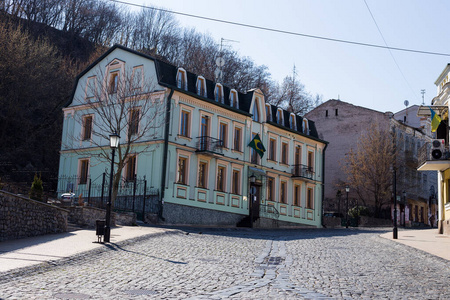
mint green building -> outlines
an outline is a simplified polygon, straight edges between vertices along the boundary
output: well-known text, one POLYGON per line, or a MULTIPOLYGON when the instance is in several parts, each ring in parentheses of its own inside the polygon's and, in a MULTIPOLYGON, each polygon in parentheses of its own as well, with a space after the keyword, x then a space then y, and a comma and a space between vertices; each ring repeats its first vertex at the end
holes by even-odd
POLYGON ((110 152, 108 136, 112 133, 105 119, 107 114, 96 108, 93 103, 107 101, 127 85, 133 88, 127 90, 136 100, 131 108, 126 111, 128 124, 120 124, 121 150, 128 155, 122 173, 124 182, 137 178, 145 178, 147 186, 158 191, 158 207, 154 213, 159 215, 160 222, 167 224, 179 224, 268 227, 277 226, 304 226, 321 227, 324 172, 324 153, 328 142, 319 139, 314 122, 266 103, 264 94, 257 88, 244 93, 167 63, 116 44, 77 77, 72 99, 64 109, 64 119, 59 174, 60 178, 77 178, 69 184, 61 182, 66 191, 76 191, 90 183, 89 179, 99 181, 104 173, 109 173, 110 164, 105 158, 110 152), (249 146, 256 136, 261 140, 253 147, 249 146))

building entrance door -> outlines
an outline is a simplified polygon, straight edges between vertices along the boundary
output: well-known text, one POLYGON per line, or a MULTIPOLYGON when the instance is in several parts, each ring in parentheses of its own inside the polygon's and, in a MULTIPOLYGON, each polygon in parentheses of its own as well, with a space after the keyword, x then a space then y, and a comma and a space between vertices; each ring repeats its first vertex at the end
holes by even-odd
POLYGON ((251 182, 250 189, 251 204, 250 213, 252 223, 258 219, 259 218, 260 206, 260 192, 261 186, 251 182))

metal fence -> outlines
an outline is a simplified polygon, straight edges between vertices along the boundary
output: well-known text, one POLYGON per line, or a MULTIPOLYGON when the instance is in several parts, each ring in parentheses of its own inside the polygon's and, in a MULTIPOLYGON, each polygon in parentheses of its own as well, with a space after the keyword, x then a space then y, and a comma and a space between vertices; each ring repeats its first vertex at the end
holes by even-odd
MULTIPOLYGON (((136 212, 138 220, 143 220, 145 214, 150 213, 155 214, 159 214, 160 208, 159 190, 147 186, 147 179, 145 178, 137 178, 133 181, 129 181, 122 178, 119 184, 118 194, 112 206, 114 211, 131 212, 136 212)), ((81 178, 78 176, 67 176, 58 178, 58 187, 57 189, 58 197, 65 193, 74 193, 72 205, 82 202, 91 207, 105 208, 108 201, 109 193, 109 177, 105 172, 103 174, 94 179, 88 178, 81 178), (80 182, 87 182, 81 185, 80 182)))

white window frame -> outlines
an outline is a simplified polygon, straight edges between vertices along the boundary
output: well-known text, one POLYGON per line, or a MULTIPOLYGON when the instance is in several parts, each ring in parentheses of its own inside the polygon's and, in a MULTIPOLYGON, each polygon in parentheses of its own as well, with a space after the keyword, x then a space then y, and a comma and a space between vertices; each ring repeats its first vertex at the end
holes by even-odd
POLYGON ((238 93, 235 89, 231 89, 230 92, 230 106, 235 108, 239 109, 239 102, 238 93), (234 100, 233 98, 232 94, 233 96, 234 94, 234 100))
POLYGON ((231 183, 231 190, 230 192, 235 195, 242 195, 243 187, 243 168, 241 165, 237 165, 233 164, 232 166, 231 183), (239 185, 237 189, 238 190, 235 194, 233 190, 234 186, 234 172, 237 171, 239 172, 238 185, 239 185))
POLYGON ((190 159, 191 153, 183 150, 177 149, 176 168, 176 179, 175 183, 178 184, 189 185, 190 173, 190 159), (179 182, 179 158, 181 157, 185 159, 186 159, 186 165, 185 176, 186 182, 184 183, 179 182))
POLYGON ((271 105, 268 103, 265 104, 266 112, 266 122, 272 121, 272 118, 271 105))
POLYGON ((207 97, 207 93, 206 82, 205 78, 202 76, 198 76, 197 79, 196 86, 196 90, 198 95, 203 97, 207 97), (203 89, 203 94, 202 92, 203 89))
POLYGON ((88 77, 86 81, 85 96, 85 101, 88 102, 94 102, 91 100, 95 100, 97 92, 98 92, 97 88, 97 78, 94 74, 93 76, 88 77), (90 87, 90 82, 92 81, 94 82, 93 87, 90 87), (89 93, 92 92, 92 95, 89 93))
POLYGON ((122 178, 126 179, 125 180, 125 181, 130 182, 137 178, 138 168, 138 154, 136 153, 129 153, 126 158, 125 161, 124 167, 122 173, 122 178), (130 157, 135 157, 134 174, 134 176, 132 176, 136 178, 128 178, 128 173, 130 165, 130 160, 129 162, 130 157))
POLYGON ((128 127, 127 134, 131 135, 129 136, 134 136, 139 135, 141 122, 140 121, 142 117, 141 114, 141 107, 133 107, 131 108, 130 108, 128 113, 129 115, 128 127), (137 129, 135 133, 131 134, 130 129, 132 125, 131 123, 132 121, 132 112, 134 111, 138 111, 139 114, 137 122, 138 122, 137 127, 137 129))
POLYGON ((77 184, 79 185, 83 185, 88 184, 90 172, 90 158, 88 157, 78 158, 78 168, 77 172, 78 176, 78 180, 77 184), (86 182, 83 182, 81 181, 82 177, 81 170, 82 172, 82 163, 83 161, 87 161, 87 167, 86 178, 86 182))
POLYGON ((81 140, 84 141, 92 141, 93 134, 94 118, 94 114, 87 114, 82 116, 82 125, 81 140), (92 121, 91 122, 90 136, 87 140, 85 137, 86 127, 86 119, 89 117, 91 117, 92 121))
POLYGON ((227 192, 228 176, 228 163, 221 161, 217 161, 216 171, 216 175, 215 190, 221 192, 227 192), (219 167, 223 167, 225 171, 225 173, 223 177, 223 190, 219 190, 218 186, 218 182, 219 176, 218 177, 219 167))
POLYGON ((131 82, 132 86, 132 90, 135 92, 142 92, 144 80, 144 70, 142 65, 138 66, 133 67, 131 82), (135 78, 137 69, 138 70, 141 70, 140 78, 138 80, 138 86, 136 86, 135 78))
POLYGON ((218 83, 216 83, 214 91, 215 101, 217 102, 224 103, 224 99, 223 88, 222 84, 218 83))
POLYGON ((176 78, 176 86, 179 88, 187 91, 188 82, 187 81, 187 73, 185 69, 180 67, 179 69, 178 67, 176 78), (181 77, 181 82, 180 80, 181 77))
POLYGON ((243 138, 244 126, 245 125, 241 124, 238 125, 234 123, 233 126, 233 141, 232 150, 240 152, 243 152, 243 138), (240 130, 239 147, 239 149, 236 149, 235 147, 235 143, 236 135, 235 137, 236 132, 236 128, 239 128, 240 130))
POLYGON ((203 159, 199 159, 197 169, 197 187, 204 189, 208 189, 209 185, 209 171, 210 161, 208 160, 203 159), (206 174, 204 174, 204 178, 205 182, 204 187, 202 187, 199 185, 200 179, 200 164, 204 164, 202 163, 206 164, 206 168, 205 169, 206 174))
POLYGON ((294 130, 297 130, 296 119, 296 118, 295 114, 291 113, 290 116, 290 128, 294 130))
POLYGON ((179 129, 178 134, 180 137, 187 138, 191 138, 192 134, 192 124, 193 108, 188 106, 182 105, 180 104, 179 123, 179 129), (182 121, 183 111, 188 112, 189 114, 189 118, 187 128, 187 136, 182 135, 182 121))
POLYGON ((302 132, 305 134, 309 135, 309 124, 308 119, 304 118, 303 117, 302 126, 303 124, 302 128, 302 132))
POLYGON ((284 125, 284 117, 283 110, 281 108, 277 108, 277 124, 282 125, 284 125))

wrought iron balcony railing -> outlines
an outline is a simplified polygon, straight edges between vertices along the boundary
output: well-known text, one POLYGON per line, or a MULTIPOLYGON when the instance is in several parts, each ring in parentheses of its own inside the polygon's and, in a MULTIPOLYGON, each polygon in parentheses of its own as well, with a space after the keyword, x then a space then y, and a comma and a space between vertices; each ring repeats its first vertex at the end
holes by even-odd
POLYGON ((200 136, 202 137, 198 137, 197 146, 197 152, 201 152, 214 154, 218 154, 223 155, 223 150, 224 146, 223 145, 223 141, 218 139, 207 136, 200 136))
POLYGON ((315 173, 313 169, 313 167, 305 165, 299 164, 295 165, 293 165, 292 173, 292 177, 301 177, 313 180, 315 179, 315 173))

